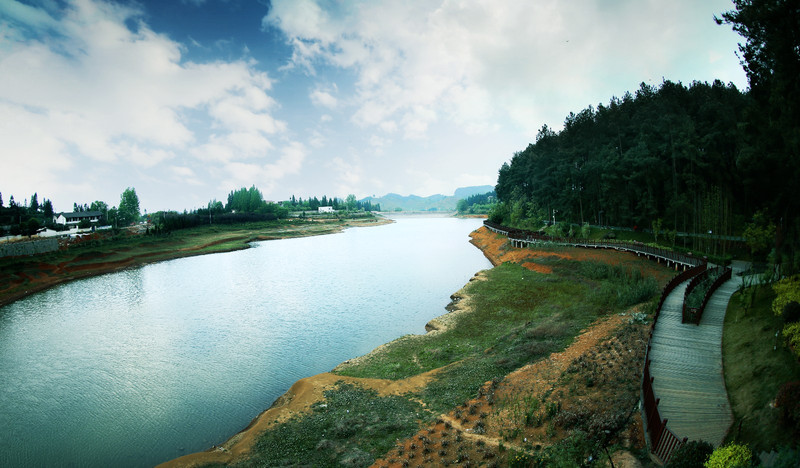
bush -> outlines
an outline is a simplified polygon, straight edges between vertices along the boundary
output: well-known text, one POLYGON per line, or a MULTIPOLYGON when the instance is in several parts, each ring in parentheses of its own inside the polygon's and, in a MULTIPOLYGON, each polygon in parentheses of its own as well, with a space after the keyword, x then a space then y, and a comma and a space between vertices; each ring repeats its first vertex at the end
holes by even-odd
POLYGON ((702 468, 714 450, 713 446, 709 443, 704 441, 700 441, 692 440, 683 445, 674 452, 667 465, 668 468, 702 468))
POLYGON ((791 301, 785 305, 783 311, 783 315, 784 323, 788 324, 800 321, 800 304, 796 301, 791 301))
POLYGON ((800 429, 800 381, 795 381, 784 384, 780 389, 776 397, 775 406, 781 410, 781 416, 782 420, 787 426, 796 431, 800 429))
POLYGON ((490 210, 489 215, 489 220, 494 223, 503 224, 505 219, 509 216, 509 212, 507 204, 504 202, 502 202, 497 204, 490 210))
POLYGON ((708 460, 704 465, 705 468, 742 468, 752 466, 752 453, 747 445, 732 443, 721 447, 713 451, 708 460))
POLYGON ((785 338, 793 353, 796 357, 800 358, 800 322, 796 322, 791 324, 785 325, 782 332, 783 337, 785 338))
POLYGON ((787 305, 792 302, 800 302, 800 275, 794 275, 794 276, 782 279, 773 285, 772 287, 776 294, 776 296, 772 304, 773 312, 777 315, 782 315, 787 305))
POLYGON ((772 465, 772 468, 795 468, 800 465, 800 450, 784 446, 777 451, 777 456, 772 465))

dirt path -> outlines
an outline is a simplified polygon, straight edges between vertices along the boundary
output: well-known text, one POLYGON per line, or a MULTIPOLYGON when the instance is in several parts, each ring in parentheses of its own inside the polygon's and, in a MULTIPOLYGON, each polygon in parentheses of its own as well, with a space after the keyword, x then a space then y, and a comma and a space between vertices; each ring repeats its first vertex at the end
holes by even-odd
POLYGON ((509 374, 499 383, 486 382, 479 396, 466 402, 446 415, 441 415, 438 421, 406 440, 399 442, 397 447, 371 466, 396 468, 410 466, 423 462, 437 466, 461 457, 465 460, 478 458, 486 460, 498 457, 500 451, 511 450, 523 453, 530 451, 524 446, 535 443, 541 447, 552 444, 552 438, 534 438, 522 437, 516 441, 509 441, 501 435, 502 431, 518 423, 512 415, 510 405, 500 409, 493 402, 521 395, 541 395, 556 389, 563 374, 576 359, 585 355, 611 336, 624 322, 627 316, 613 315, 598 320, 580 334, 571 345, 561 352, 551 354, 548 358, 523 367, 509 374), (469 442, 470 448, 465 448, 465 441, 469 442))

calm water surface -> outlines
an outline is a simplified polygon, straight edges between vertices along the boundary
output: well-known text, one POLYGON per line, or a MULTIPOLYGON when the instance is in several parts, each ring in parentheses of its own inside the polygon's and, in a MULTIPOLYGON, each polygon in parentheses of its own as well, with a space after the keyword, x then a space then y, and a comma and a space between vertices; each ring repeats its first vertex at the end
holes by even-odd
POLYGON ((347 230, 342 234, 256 243, 249 250, 174 260, 66 284, 0 308, 0 466, 148 466, 218 444, 240 430, 300 378, 327 371, 339 363, 407 333, 424 333, 425 322, 442 314, 451 294, 462 287, 475 272, 491 266, 479 250, 469 244, 467 234, 481 225, 479 220, 402 218, 392 225, 347 230))

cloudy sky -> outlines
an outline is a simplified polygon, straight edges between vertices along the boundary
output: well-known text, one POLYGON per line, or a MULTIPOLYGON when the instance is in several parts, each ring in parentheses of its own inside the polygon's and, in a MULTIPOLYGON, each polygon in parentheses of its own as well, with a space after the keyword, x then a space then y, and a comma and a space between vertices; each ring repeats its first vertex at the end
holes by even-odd
POLYGON ((291 197, 402 194, 451 194, 457 187, 495 183, 499 166, 531 142, 543 124, 559 130, 566 115, 637 89, 640 82, 657 85, 664 79, 681 82, 722 80, 746 89, 746 79, 735 53, 740 39, 728 26, 716 26, 712 17, 732 8, 731 0, 491 0, 117 0, 0 0, 0 191, 6 204, 12 194, 19 203, 34 193, 52 200, 56 210, 70 210, 73 204, 101 200, 116 206, 125 187, 134 186, 146 210, 202 208, 212 197, 224 201, 230 190, 255 184, 270 201, 291 197))

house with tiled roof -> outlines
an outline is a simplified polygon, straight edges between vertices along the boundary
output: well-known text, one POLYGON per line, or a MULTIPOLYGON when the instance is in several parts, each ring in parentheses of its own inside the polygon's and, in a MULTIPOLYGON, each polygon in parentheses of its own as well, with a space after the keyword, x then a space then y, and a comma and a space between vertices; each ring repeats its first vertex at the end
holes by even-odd
POLYGON ((85 219, 95 225, 98 224, 103 212, 97 211, 84 211, 82 212, 70 212, 68 213, 64 212, 55 214, 53 218, 54 223, 66 226, 77 226, 81 221, 85 219))

